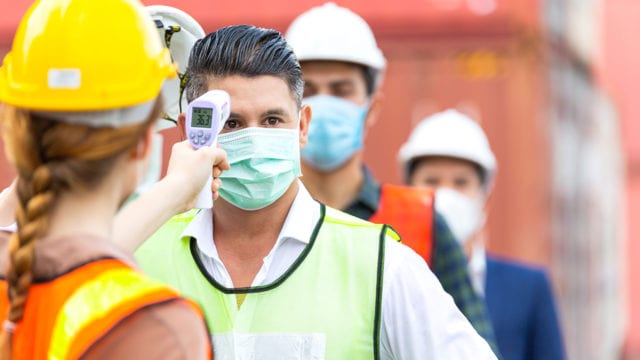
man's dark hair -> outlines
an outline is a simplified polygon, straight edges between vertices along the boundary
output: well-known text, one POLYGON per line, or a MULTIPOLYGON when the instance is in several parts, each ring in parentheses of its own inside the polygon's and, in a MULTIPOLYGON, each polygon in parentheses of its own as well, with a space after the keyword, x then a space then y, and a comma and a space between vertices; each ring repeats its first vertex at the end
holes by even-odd
POLYGON ((205 93, 208 87, 208 80, 212 78, 237 75, 251 78, 263 75, 269 75, 279 77, 287 83, 293 97, 299 106, 301 105, 303 89, 304 85, 300 65, 292 50, 283 37, 278 31, 247 25, 235 25, 222 28, 197 41, 191 51, 186 72, 187 81, 185 87, 187 99, 190 102, 205 93))

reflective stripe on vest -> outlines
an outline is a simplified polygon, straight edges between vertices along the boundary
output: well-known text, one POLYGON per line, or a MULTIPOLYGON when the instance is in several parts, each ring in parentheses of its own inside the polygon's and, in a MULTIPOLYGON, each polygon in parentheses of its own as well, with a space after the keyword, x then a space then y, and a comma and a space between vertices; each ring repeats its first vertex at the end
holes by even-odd
POLYGON ((146 273, 179 289, 183 295, 192 298, 203 307, 213 339, 217 359, 249 358, 256 353, 263 359, 376 359, 379 352, 380 309, 385 239, 397 240, 398 236, 386 227, 373 224, 326 207, 326 213, 317 224, 309 243, 298 258, 280 278, 268 285, 241 289, 224 288, 206 273, 196 252, 196 239, 180 236, 196 212, 180 216, 163 227, 136 252, 137 260, 146 273), (239 310, 235 296, 239 292, 247 295, 239 310), (158 257, 173 265, 168 267, 158 263, 158 257))
POLYGON ((121 320, 137 310, 148 305, 178 298, 177 294, 160 283, 151 280, 140 273, 128 268, 121 268, 106 271, 81 285, 68 299, 58 312, 52 333, 49 351, 49 359, 59 360, 80 357, 93 343, 121 320))
POLYGON ((410 247, 424 259, 429 264, 431 265, 433 244, 433 224, 434 220, 433 207, 434 196, 433 191, 425 189, 421 189, 385 184, 381 190, 381 197, 377 212, 368 220, 378 224, 388 224, 399 233, 402 239, 402 243, 410 247))

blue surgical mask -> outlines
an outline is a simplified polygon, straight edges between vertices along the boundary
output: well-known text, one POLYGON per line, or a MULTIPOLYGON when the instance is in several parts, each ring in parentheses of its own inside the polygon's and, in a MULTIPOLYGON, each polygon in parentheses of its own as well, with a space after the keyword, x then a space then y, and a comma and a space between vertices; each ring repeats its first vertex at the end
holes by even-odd
POLYGON ((304 99, 304 103, 310 106, 312 111, 312 120, 309 127, 308 143, 301 151, 303 160, 312 167, 322 171, 333 171, 342 165, 363 147, 363 134, 364 122, 369 106, 359 106, 350 102, 334 96, 319 95, 310 97, 304 99))
POLYGON ((301 175, 300 166, 299 134, 298 129, 291 129, 250 127, 244 129, 219 135, 218 142, 226 152, 230 166, 230 170, 224 171, 221 175, 222 185, 218 192, 223 199, 237 207, 246 210, 256 210, 264 208, 273 203, 283 195, 292 183, 301 175))

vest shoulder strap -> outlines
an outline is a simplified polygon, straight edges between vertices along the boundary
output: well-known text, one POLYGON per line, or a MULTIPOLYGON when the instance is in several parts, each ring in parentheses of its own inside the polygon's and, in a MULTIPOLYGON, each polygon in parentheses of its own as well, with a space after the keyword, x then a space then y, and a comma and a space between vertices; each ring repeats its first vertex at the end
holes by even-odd
POLYGON ((49 359, 56 359, 79 358, 88 348, 122 320, 139 309, 154 304, 179 298, 177 293, 160 283, 150 279, 140 272, 123 265, 122 267, 112 268, 81 284, 69 297, 57 313, 51 335, 49 354, 49 359))
MULTIPOLYGON (((341 211, 334 209, 330 207, 326 206, 325 222, 330 223, 346 225, 352 227, 365 227, 375 229, 380 232, 383 228, 382 224, 386 224, 381 222, 375 222, 364 220, 341 211)), ((385 230, 386 235, 395 240, 400 242, 400 236, 394 228, 387 226, 385 230)))

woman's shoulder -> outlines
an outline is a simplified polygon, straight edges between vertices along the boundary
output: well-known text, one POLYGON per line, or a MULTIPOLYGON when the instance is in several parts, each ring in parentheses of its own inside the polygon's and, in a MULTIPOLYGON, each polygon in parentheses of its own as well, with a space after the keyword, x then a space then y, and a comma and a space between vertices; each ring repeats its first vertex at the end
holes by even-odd
POLYGON ((155 359, 209 359, 210 344, 206 326, 203 320, 196 310, 183 299, 177 299, 170 301, 156 304, 139 309, 123 320, 86 351, 83 359, 140 359, 144 358, 155 359))

